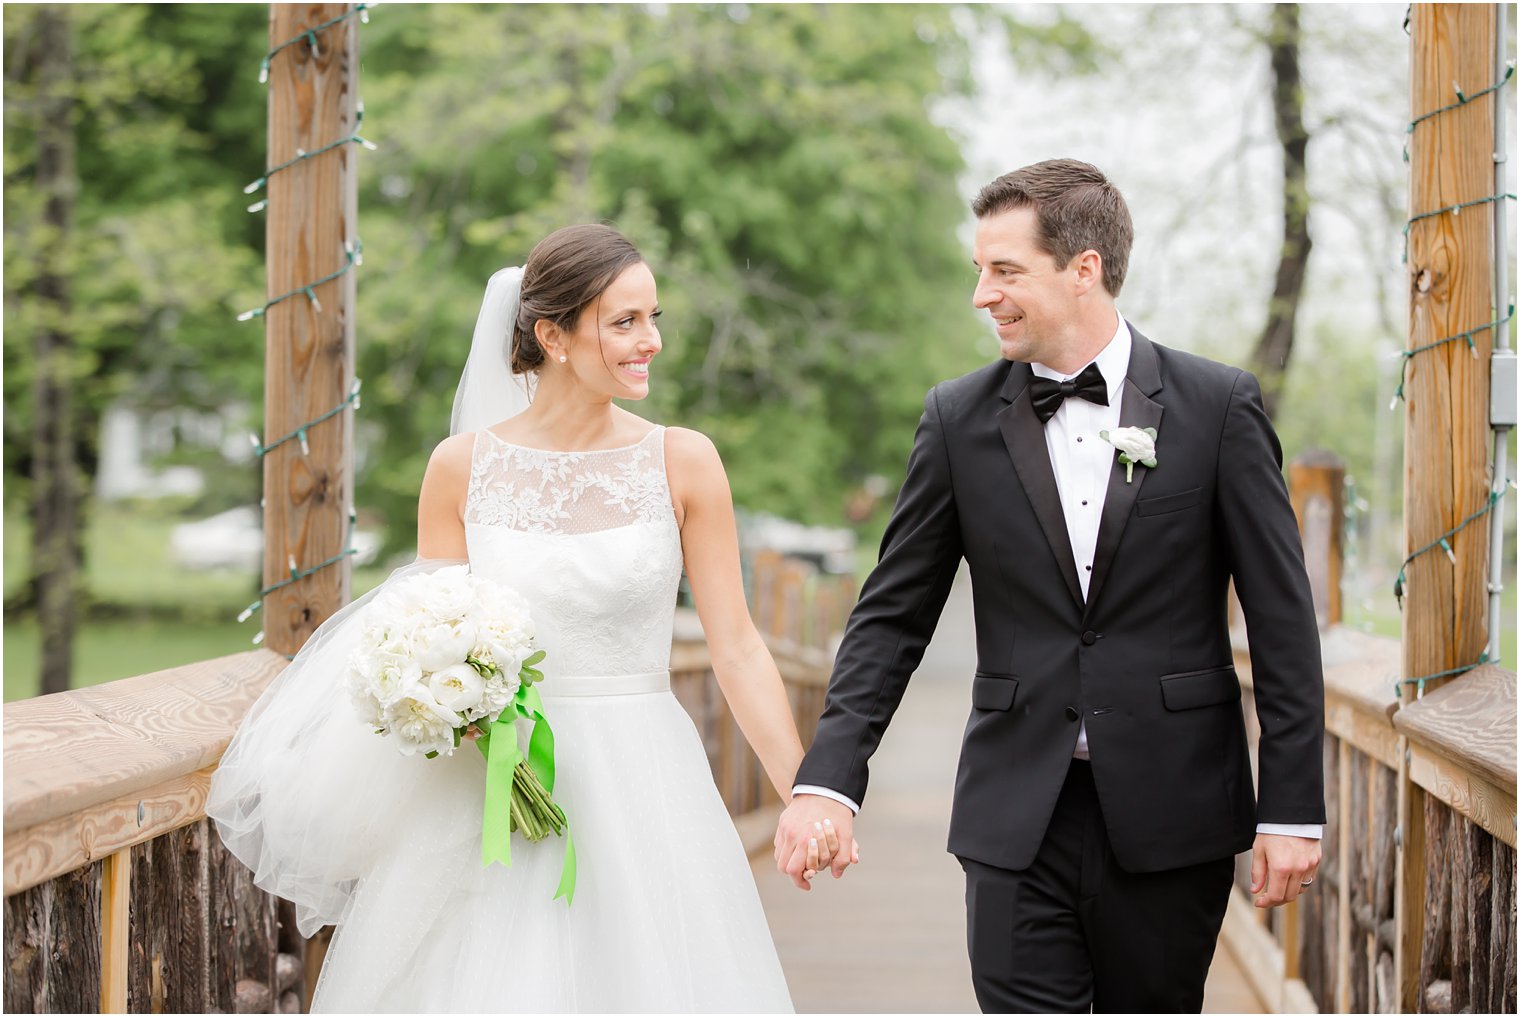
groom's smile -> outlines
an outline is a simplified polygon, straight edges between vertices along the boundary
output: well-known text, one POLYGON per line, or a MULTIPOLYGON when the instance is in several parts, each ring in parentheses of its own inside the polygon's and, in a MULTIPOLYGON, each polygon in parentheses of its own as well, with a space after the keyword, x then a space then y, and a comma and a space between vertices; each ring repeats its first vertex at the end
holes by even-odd
POLYGON ((1039 214, 1027 206, 982 217, 977 223, 973 259, 979 273, 972 304, 992 317, 1003 359, 1043 364, 1059 371, 1076 371, 1094 352, 1090 339, 1112 335, 1112 300, 1103 293, 1089 265, 1084 268, 1083 258, 1098 259, 1088 251, 1063 267, 1041 241, 1039 214))

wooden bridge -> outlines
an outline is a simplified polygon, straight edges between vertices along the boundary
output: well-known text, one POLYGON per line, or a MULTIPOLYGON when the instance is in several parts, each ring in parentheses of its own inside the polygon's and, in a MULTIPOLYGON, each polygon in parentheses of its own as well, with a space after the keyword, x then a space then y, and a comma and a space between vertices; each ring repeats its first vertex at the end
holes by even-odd
MULTIPOLYGON (((289 907, 255 890, 248 872, 226 853, 202 813, 207 781, 241 714, 285 661, 262 650, 83 690, 9 704, 5 711, 5 1009, 9 1012, 295 1012, 307 1001, 323 950, 296 937, 289 907)), ((1514 1010, 1515 675, 1489 666, 1395 711, 1400 644, 1342 628, 1326 619, 1327 785, 1330 821, 1317 892, 1269 916, 1237 889, 1211 976, 1205 1005, 1218 1012, 1514 1010)), ((904 719, 890 729, 875 763, 872 799, 861 819, 862 866, 803 895, 774 870, 768 848, 779 806, 723 704, 702 642, 688 615, 673 646, 673 688, 704 734, 715 779, 756 859, 755 874, 800 1011, 974 1012, 964 945, 962 877, 944 844, 954 765, 974 661, 968 589, 959 582, 920 673, 910 685, 904 719)), ((782 670, 805 739, 818 715, 829 670, 825 644, 848 610, 848 591, 810 575, 807 565, 771 558, 758 561, 750 599, 782 670)), ((1300 519, 1339 518, 1310 504, 1339 490, 1334 478, 1299 469, 1293 473, 1300 519)), ((1236 650, 1250 720, 1249 656, 1241 631, 1236 650)), ((1311 569, 1324 600, 1340 569, 1332 562, 1311 569)))
MULTIPOLYGON (((1411 564, 1405 642, 1371 637, 1338 624, 1342 481, 1332 461, 1296 463, 1291 480, 1322 623, 1327 688, 1325 768, 1330 819, 1319 881, 1301 903, 1264 914, 1235 890, 1206 1002, 1219 1011, 1514 1012, 1516 1004, 1516 674, 1488 664, 1467 668, 1482 646, 1485 552, 1479 539, 1442 540, 1453 567, 1438 553, 1411 564)), ((209 777, 245 710, 319 621, 347 599, 348 571, 334 568, 271 592, 265 601, 267 648, 96 687, 6 705, 4 716, 5 1011, 16 1012, 298 1012, 309 999, 323 944, 299 939, 290 907, 255 890, 249 872, 226 854, 202 813, 209 777)), ((673 688, 704 736, 715 779, 747 843, 795 999, 802 1010, 951 1011, 974 1009, 965 957, 959 870, 943 849, 952 767, 972 668, 964 585, 909 696, 912 710, 887 734, 861 830, 862 866, 803 895, 774 872, 767 855, 777 804, 722 702, 700 634, 679 630, 672 650, 673 688)), ((1409 268, 1416 281, 1409 350, 1425 352, 1409 373, 1407 426, 1405 507, 1411 547, 1449 527, 1487 492, 1482 445, 1489 423, 1464 409, 1488 406, 1489 307, 1503 304, 1470 288, 1485 275, 1459 263, 1482 245, 1480 217, 1427 214, 1409 235, 1409 268), (1471 355, 1440 339, 1468 331, 1471 355)), ((288 447, 266 457, 266 582, 343 550, 352 480, 352 432, 341 416, 298 456, 288 447)), ((322 298, 269 307, 266 425, 272 435, 325 412, 351 392, 353 329, 351 274, 322 298)), ((770 641, 806 741, 821 709, 830 641, 848 607, 849 595, 798 562, 759 561, 750 604, 770 641)), ((344 156, 273 179, 270 216, 270 293, 306 284, 292 251, 338 264, 354 218, 353 169, 344 156)), ((270 103, 289 122, 270 133, 272 158, 312 149, 353 129, 357 51, 351 23, 325 37, 319 66, 279 61, 270 95, 321 97, 320 116, 294 117, 285 99, 270 103)), ((1441 210, 1473 195, 1439 188, 1489 179, 1494 166, 1479 121, 1492 102, 1457 103, 1411 136, 1416 170, 1472 137, 1469 167, 1426 175, 1430 190, 1411 189, 1416 207, 1441 210)), ((1456 73, 1443 63, 1451 45, 1419 44, 1415 108, 1440 111, 1456 73)), ((1461 19, 1483 19, 1482 5, 1416 5, 1412 34, 1426 41, 1461 19)), ((300 36, 324 5, 273 5, 272 41, 300 36)), ((1248 722, 1254 722, 1245 632, 1235 644, 1248 722)), ((1456 27, 1452 39, 1477 38, 1478 30, 1456 27)))

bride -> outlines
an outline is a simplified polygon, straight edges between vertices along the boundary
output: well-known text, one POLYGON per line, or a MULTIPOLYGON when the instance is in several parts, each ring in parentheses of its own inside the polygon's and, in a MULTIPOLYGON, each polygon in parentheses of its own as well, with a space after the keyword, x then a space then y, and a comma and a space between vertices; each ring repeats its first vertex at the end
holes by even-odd
MULTIPOLYGON (((558 230, 536 245, 523 268, 504 269, 491 278, 456 399, 450 436, 433 453, 420 488, 418 559, 386 581, 467 560, 471 571, 517 589, 531 605, 545 657, 539 689, 556 736, 556 798, 569 818, 579 862, 573 904, 553 898, 565 849, 557 836, 534 843, 513 836, 511 866, 480 864, 484 760, 472 750, 428 761, 402 755, 361 723, 340 689, 369 593, 330 618, 251 709, 213 777, 207 808, 228 848, 253 870, 258 885, 295 902, 302 934, 337 924, 313 1001, 313 1011, 791 1012, 791 1002, 742 846, 715 787, 698 733, 670 691, 668 666, 677 586, 685 566, 721 691, 783 801, 788 799, 802 750, 779 674, 746 609, 729 486, 714 444, 696 431, 651 425, 612 401, 644 398, 661 344, 654 276, 631 243, 608 226, 580 225, 558 230)), ((822 828, 808 853, 809 878, 840 849, 832 828, 822 828)))

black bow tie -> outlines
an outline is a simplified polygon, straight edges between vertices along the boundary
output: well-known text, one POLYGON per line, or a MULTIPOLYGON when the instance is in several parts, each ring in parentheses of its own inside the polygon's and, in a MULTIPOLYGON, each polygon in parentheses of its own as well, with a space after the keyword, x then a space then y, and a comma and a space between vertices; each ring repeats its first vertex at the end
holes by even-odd
POLYGON ((1030 382, 1033 409, 1042 424, 1047 423, 1068 396, 1076 396, 1102 406, 1108 406, 1107 385, 1098 367, 1093 363, 1084 368, 1074 379, 1067 381, 1058 381, 1033 375, 1030 382))

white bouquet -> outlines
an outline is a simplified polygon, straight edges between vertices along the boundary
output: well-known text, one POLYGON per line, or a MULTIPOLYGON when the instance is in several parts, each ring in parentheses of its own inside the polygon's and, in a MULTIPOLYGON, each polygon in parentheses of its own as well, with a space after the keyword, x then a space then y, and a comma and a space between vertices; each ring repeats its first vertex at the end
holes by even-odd
MULTIPOLYGON (((483 835, 483 860, 510 862, 508 834, 517 829, 532 841, 565 830, 565 814, 550 796, 554 782, 553 740, 534 683, 544 676, 535 667, 546 655, 537 649, 534 623, 524 599, 511 589, 470 573, 467 564, 409 577, 378 593, 367 609, 359 647, 349 656, 346 688, 360 719, 405 755, 450 756, 473 726, 479 733, 476 743, 486 758, 488 767, 483 835), (520 748, 514 723, 520 716, 534 724, 527 755, 520 748)), ((567 843, 571 883, 573 887, 573 851, 567 843)))
POLYGON ((409 578, 379 593, 368 609, 360 647, 350 656, 347 689, 360 717, 407 755, 421 753, 429 758, 452 753, 469 727, 477 721, 493 722, 513 702, 523 682, 542 677, 532 666, 544 658, 535 648, 535 629, 526 604, 516 592, 468 572, 468 566, 460 565, 409 578))

